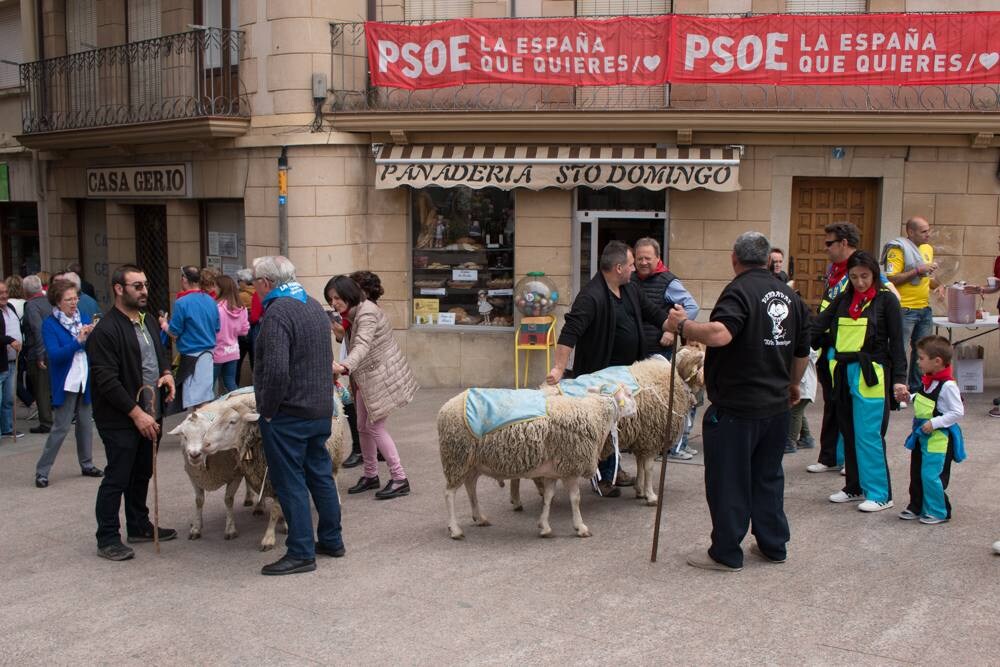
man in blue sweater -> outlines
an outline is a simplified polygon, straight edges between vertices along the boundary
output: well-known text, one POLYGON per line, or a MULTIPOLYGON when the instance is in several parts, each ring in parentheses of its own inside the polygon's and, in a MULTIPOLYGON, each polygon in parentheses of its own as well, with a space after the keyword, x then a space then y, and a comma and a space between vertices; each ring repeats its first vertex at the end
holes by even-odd
POLYGON ((180 389, 183 409, 194 409, 214 399, 213 351, 216 343, 216 335, 220 328, 220 322, 217 304, 211 296, 200 288, 200 269, 195 266, 186 266, 181 269, 181 290, 177 296, 169 323, 164 313, 160 316, 161 329, 175 339, 181 360, 176 382, 180 389))

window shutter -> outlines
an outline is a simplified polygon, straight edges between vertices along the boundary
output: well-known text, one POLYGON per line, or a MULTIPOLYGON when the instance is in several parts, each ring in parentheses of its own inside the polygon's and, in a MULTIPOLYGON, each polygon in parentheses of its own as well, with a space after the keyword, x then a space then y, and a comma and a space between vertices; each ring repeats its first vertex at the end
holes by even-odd
POLYGON ((155 38, 161 36, 161 11, 160 0, 128 0, 128 42, 135 42, 155 38))
POLYGON ((672 0, 576 0, 576 16, 611 16, 634 15, 651 15, 668 14, 672 12, 672 0))
MULTIPOLYGON (((0 9, 0 59, 6 60, 20 64, 24 58, 22 43, 19 5, 15 4, 14 6, 0 9)), ((0 63, 0 88, 14 87, 20 85, 19 70, 17 66, 4 63, 0 63)))
POLYGON ((785 10, 789 13, 863 13, 867 11, 867 0, 786 0, 786 5, 785 10))
POLYGON ((67 54, 77 53, 95 48, 97 44, 97 27, 96 0, 78 0, 66 4, 66 30, 67 54))
POLYGON ((473 17, 473 0, 405 0, 404 16, 406 20, 422 20, 464 18, 473 17))

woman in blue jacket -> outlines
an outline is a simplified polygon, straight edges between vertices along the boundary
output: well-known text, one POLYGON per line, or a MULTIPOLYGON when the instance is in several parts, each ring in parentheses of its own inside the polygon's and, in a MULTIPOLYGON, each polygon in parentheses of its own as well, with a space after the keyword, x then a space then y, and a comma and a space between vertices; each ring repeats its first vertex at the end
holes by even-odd
POLYGON ((92 462, 92 425, 89 368, 85 348, 86 340, 93 328, 90 318, 78 310, 78 290, 72 282, 59 280, 50 286, 46 297, 53 306, 52 314, 43 321, 42 332, 51 384, 52 404, 54 411, 54 423, 36 467, 35 485, 40 488, 48 487, 49 472, 75 417, 77 452, 82 474, 89 477, 101 477, 103 473, 92 462))

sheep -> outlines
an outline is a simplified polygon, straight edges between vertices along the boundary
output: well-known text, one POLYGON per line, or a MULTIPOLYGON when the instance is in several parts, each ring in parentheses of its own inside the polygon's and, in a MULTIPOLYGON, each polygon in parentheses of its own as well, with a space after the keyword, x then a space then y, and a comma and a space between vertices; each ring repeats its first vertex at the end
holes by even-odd
MULTIPOLYGON (((262 497, 272 499, 268 525, 260 544, 260 551, 267 551, 275 547, 275 531, 279 520, 285 519, 267 475, 267 466, 263 451, 262 437, 257 422, 260 416, 255 410, 255 404, 235 403, 225 405, 204 434, 204 450, 211 454, 226 451, 235 451, 241 461, 241 466, 249 484, 260 491, 262 497)), ((339 398, 335 395, 335 415, 332 420, 330 437, 325 444, 333 462, 333 472, 334 478, 345 458, 351 442, 346 420, 339 398)))
MULTIPOLYGON (((238 536, 233 510, 234 496, 244 476, 237 451, 233 450, 206 455, 203 449, 204 434, 220 410, 229 402, 252 403, 255 395, 248 393, 220 398, 203 406, 189 415, 168 434, 180 436, 185 470, 195 492, 195 511, 188 536, 191 540, 200 539, 202 535, 204 498, 206 491, 212 491, 225 486, 226 523, 224 538, 230 541, 238 536)), ((252 505, 253 491, 248 481, 244 506, 252 505)))
POLYGON ((449 400, 439 411, 437 420, 440 454, 446 482, 445 498, 449 516, 448 531, 453 540, 465 537, 456 519, 454 496, 459 485, 464 484, 470 501, 474 523, 480 526, 491 525, 479 507, 476 489, 478 477, 484 475, 500 480, 522 478, 542 478, 543 508, 538 524, 541 537, 553 534, 548 520, 556 480, 561 479, 569 495, 576 536, 588 538, 591 534, 581 517, 578 477, 592 475, 597 466, 598 456, 605 440, 620 416, 634 414, 635 402, 626 388, 619 386, 614 388, 614 396, 598 395, 575 398, 560 396, 545 396, 534 390, 476 390, 483 392, 533 392, 544 402, 544 416, 511 423, 477 437, 466 420, 466 399, 470 391, 465 391, 449 400))
MULTIPOLYGON (((638 414, 622 421, 619 428, 620 448, 634 453, 637 464, 635 487, 636 498, 645 500, 647 506, 656 506, 658 499, 653 487, 653 469, 656 456, 663 452, 665 438, 669 435, 676 439, 683 431, 687 413, 694 404, 694 394, 703 384, 702 366, 704 359, 704 351, 685 346, 677 354, 678 372, 675 390, 673 415, 669 425, 667 420, 671 364, 664 357, 656 356, 632 364, 628 369, 640 387, 635 396, 638 414)), ((519 480, 513 480, 510 489, 511 502, 516 512, 522 509, 519 491, 519 480)), ((549 396, 561 393, 559 386, 542 385, 541 391, 549 396)), ((601 454, 602 458, 608 456, 612 450, 609 437, 601 454)), ((581 376, 577 381, 587 384, 588 376, 581 376)), ((595 383, 606 381, 595 378, 595 383)))

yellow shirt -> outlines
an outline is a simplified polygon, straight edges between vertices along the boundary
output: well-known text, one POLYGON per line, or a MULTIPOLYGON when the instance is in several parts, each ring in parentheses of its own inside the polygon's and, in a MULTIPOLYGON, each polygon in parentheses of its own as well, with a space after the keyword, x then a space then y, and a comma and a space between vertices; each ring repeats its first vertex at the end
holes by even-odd
MULTIPOLYGON (((918 309, 929 307, 930 277, 921 277, 918 284, 914 285, 910 281, 895 285, 900 294, 900 305, 904 308, 918 309)), ((904 271, 904 254, 902 249, 893 247, 889 251, 886 258, 886 275, 890 277, 904 271)), ((923 244, 918 248, 925 263, 930 264, 933 260, 933 247, 928 244, 923 244)))

